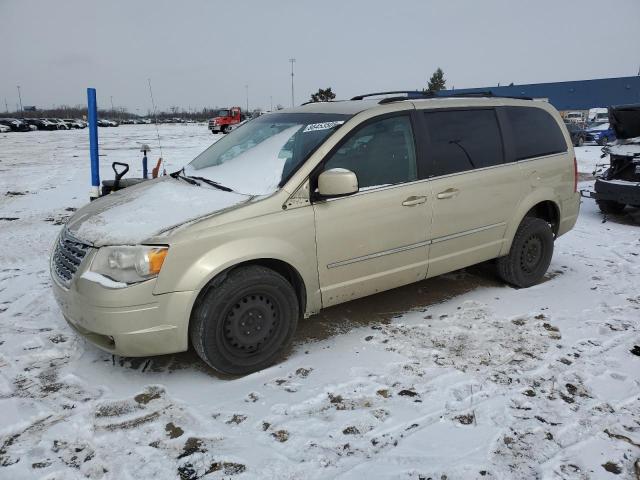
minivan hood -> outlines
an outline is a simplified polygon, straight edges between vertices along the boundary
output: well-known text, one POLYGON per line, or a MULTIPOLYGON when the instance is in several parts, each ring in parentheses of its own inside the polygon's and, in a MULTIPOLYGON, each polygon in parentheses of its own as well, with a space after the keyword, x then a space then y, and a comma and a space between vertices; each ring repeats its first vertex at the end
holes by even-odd
POLYGON ((67 225, 70 232, 77 239, 95 246, 116 245, 135 245, 174 227, 230 208, 249 201, 253 197, 233 192, 226 192, 204 184, 197 186, 168 176, 155 180, 146 181, 97 199, 79 210, 72 216, 67 225))

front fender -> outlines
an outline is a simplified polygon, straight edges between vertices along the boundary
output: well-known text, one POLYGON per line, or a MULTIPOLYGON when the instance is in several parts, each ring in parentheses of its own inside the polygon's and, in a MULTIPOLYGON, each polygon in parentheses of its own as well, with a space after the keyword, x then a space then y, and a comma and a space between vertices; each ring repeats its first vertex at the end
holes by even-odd
MULTIPOLYGON (((315 246, 315 233, 312 215, 300 222, 289 216, 281 222, 272 217, 272 223, 266 228, 260 228, 262 234, 258 234, 254 228, 252 232, 231 231, 212 236, 205 235, 189 241, 170 246, 169 252, 156 283, 154 293, 158 294, 180 291, 199 291, 221 272, 233 266, 253 260, 270 259, 278 260, 289 265, 298 272, 304 284, 307 296, 307 313, 318 311, 321 305, 315 246), (265 230, 273 231, 273 235, 267 234, 265 230)), ((302 216, 304 208, 289 213, 302 216)))

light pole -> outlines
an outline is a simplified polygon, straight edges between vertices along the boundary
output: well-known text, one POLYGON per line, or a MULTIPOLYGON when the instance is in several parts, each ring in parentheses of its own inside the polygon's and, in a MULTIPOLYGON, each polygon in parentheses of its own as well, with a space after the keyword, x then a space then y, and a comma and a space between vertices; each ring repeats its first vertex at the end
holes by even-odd
POLYGON ((21 86, 17 85, 17 89, 19 98, 20 105, 20 109, 21 115, 23 112, 23 107, 21 97, 20 87, 21 86))
POLYGON ((246 108, 247 116, 249 113, 249 87, 246 83, 245 87, 246 93, 246 108))
POLYGON ((291 105, 293 108, 295 103, 294 98, 294 64, 297 60, 294 58, 290 58, 289 61, 291 64, 291 105))

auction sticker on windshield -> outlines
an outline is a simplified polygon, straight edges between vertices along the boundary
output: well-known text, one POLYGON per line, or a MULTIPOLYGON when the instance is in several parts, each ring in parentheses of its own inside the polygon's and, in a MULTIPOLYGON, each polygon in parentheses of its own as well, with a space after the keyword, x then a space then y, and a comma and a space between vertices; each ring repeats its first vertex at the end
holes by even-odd
POLYGON ((344 123, 344 121, 333 121, 329 122, 317 123, 307 125, 303 132, 308 132, 331 129, 336 126, 340 125, 344 123))

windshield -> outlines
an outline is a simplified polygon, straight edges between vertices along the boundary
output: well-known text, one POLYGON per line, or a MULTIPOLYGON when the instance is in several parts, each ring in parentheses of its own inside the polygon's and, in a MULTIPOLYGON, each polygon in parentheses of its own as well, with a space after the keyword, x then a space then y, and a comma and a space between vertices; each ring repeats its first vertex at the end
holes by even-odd
POLYGON ((250 195, 266 195, 274 192, 290 177, 313 150, 350 117, 349 115, 306 113, 276 113, 264 115, 252 120, 215 143, 199 155, 185 167, 185 175, 206 177, 239 193, 250 195))
POLYGON ((217 116, 222 117, 230 116, 229 115, 229 110, 220 110, 219 112, 218 110, 217 116))

